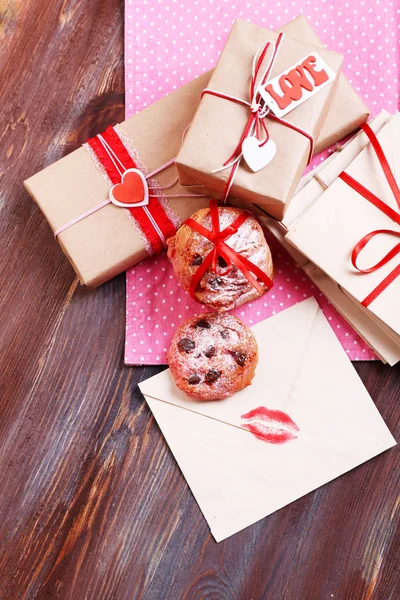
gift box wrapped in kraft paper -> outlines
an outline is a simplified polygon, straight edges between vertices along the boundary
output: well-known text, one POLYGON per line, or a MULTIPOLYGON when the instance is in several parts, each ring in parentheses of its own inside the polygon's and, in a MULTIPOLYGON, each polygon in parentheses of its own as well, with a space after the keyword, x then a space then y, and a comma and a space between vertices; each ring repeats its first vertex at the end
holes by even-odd
MULTIPOLYGON (((359 128, 368 119, 370 111, 343 73, 339 74, 337 87, 325 120, 321 130, 315 141, 314 150, 314 156, 347 137, 359 128)), ((319 47, 325 46, 304 16, 299 16, 281 27, 277 32, 282 32, 294 39, 319 47)), ((190 184, 196 184, 185 172, 185 185, 190 184)))
POLYGON ((312 153, 314 144, 321 130, 336 90, 343 59, 339 54, 294 40, 283 34, 265 30, 249 23, 238 20, 234 25, 197 110, 193 121, 177 158, 177 167, 182 185, 191 185, 195 181, 212 190, 217 198, 238 197, 248 202, 258 204, 278 220, 282 219, 312 153))
POLYGON ((400 318, 398 312, 398 302, 400 295, 400 267, 399 263, 400 249, 400 191, 398 185, 400 169, 400 116, 397 112, 375 134, 373 126, 363 125, 363 135, 370 141, 350 164, 343 169, 332 183, 327 180, 327 187, 307 210, 291 226, 285 238, 289 242, 341 288, 343 293, 371 319, 398 348, 400 344, 400 318))
MULTIPOLYGON (((368 108, 342 72, 341 72, 338 79, 337 87, 321 131, 315 141, 314 150, 314 155, 319 153, 347 137, 359 128, 368 119, 370 112, 368 108)), ((320 47, 324 47, 324 45, 304 16, 299 16, 283 26, 277 32, 283 32, 294 39, 308 43, 320 47)), ((185 173, 184 177, 185 181, 185 185, 195 185, 196 182, 185 173)), ((248 208, 255 209, 255 204, 246 206, 248 208)), ((200 186, 197 190, 201 190, 200 186)), ((243 202, 243 206, 247 205, 243 202)))
POLYGON ((24 185, 41 209, 82 283, 90 288, 95 288, 150 255, 164 250, 166 238, 174 234, 177 227, 195 211, 209 203, 208 198, 195 196, 178 182, 174 159, 180 147, 184 130, 193 118, 202 90, 208 84, 209 74, 204 74, 116 127, 110 128, 80 148, 25 181, 24 185), (124 173, 124 184, 118 186, 124 173))
MULTIPOLYGON (((383 322, 376 318, 371 312, 353 299, 334 281, 323 271, 307 258, 286 239, 287 234, 296 223, 324 192, 351 163, 369 142, 368 138, 362 130, 321 164, 302 178, 297 191, 282 222, 277 221, 267 216, 261 211, 257 211, 264 225, 275 235, 295 261, 342 315, 379 357, 382 361, 393 365, 400 361, 400 336, 396 336, 383 322)), ((382 111, 369 123, 376 135, 392 116, 388 112, 382 111)))

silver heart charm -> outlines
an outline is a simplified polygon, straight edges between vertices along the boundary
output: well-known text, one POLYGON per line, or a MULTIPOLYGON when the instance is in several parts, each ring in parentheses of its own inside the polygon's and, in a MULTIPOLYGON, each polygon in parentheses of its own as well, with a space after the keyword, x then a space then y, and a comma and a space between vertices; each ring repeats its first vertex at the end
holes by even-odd
POLYGON ((261 143, 256 136, 249 136, 243 141, 242 148, 243 157, 250 169, 254 172, 256 172, 260 170, 270 163, 276 154, 276 144, 270 139, 262 146, 260 146, 261 143))

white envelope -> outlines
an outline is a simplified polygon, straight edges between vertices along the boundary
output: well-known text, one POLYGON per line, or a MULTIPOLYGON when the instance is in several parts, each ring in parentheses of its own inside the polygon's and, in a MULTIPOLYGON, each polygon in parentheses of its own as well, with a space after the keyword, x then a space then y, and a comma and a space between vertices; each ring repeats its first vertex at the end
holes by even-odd
POLYGON ((228 537, 391 447, 396 443, 315 300, 310 298, 253 327, 259 346, 259 363, 253 384, 230 398, 221 401, 205 402, 193 400, 177 388, 168 369, 139 385, 204 515, 217 542, 228 537), (271 443, 257 437, 244 426, 249 422, 241 416, 260 406, 286 413, 298 427, 293 438, 283 443, 271 443))

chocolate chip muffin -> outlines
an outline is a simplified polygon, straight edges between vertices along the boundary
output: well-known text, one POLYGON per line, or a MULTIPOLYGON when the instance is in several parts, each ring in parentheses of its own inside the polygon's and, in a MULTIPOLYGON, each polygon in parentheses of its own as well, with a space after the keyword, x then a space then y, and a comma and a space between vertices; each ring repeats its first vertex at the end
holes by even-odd
MULTIPOLYGON (((230 310, 237 306, 259 297, 267 291, 267 287, 263 283, 261 293, 254 288, 235 265, 227 273, 227 264, 223 258, 219 257, 215 273, 210 266, 206 271, 196 288, 195 295, 198 302, 209 306, 219 312, 230 310)), ((167 240, 168 248, 168 256, 173 266, 175 274, 184 288, 188 291, 193 276, 207 255, 213 249, 213 243, 184 223, 174 236, 167 240)), ((248 218, 233 235, 226 240, 227 245, 261 269, 272 281, 273 275, 273 264, 270 250, 265 238, 261 227, 255 217, 249 213, 248 218)), ((220 206, 218 209, 221 231, 231 224, 244 210, 237 208, 220 206)), ((192 219, 200 223, 208 230, 212 230, 210 208, 203 208, 192 215, 192 219)))
POLYGON ((168 357, 170 370, 178 387, 191 396, 200 400, 215 400, 228 397, 250 384, 254 376, 258 358, 258 350, 255 338, 250 329, 238 319, 230 314, 207 313, 199 317, 190 319, 177 328, 173 337, 168 357))

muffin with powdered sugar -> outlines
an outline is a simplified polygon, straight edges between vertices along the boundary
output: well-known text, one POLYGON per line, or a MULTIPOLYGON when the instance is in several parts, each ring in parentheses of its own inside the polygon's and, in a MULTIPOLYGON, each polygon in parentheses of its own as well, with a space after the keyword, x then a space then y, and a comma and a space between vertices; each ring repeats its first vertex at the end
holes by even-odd
MULTIPOLYGON (((223 256, 219 255, 215 271, 211 267, 207 269, 194 290, 194 295, 197 301, 219 312, 227 311, 256 298, 265 293, 268 289, 265 283, 260 282, 260 290, 256 289, 243 274, 238 266, 232 264, 230 270, 223 256)), ((226 240, 226 244, 257 267, 272 280, 273 276, 273 264, 270 250, 263 233, 261 226, 253 215, 239 208, 220 206, 218 210, 221 231, 233 223, 238 216, 244 213, 248 216, 237 231, 226 240)), ((213 247, 213 243, 187 224, 183 224, 174 236, 167 241, 168 247, 168 256, 172 264, 176 276, 185 289, 189 290, 193 277, 213 247)), ((192 215, 192 219, 210 231, 212 230, 212 222, 209 208, 203 208, 192 215)))
POLYGON ((214 400, 227 398, 250 384, 254 376, 258 358, 258 349, 256 340, 251 330, 237 318, 227 313, 206 313, 201 316, 190 319, 178 327, 174 334, 169 351, 168 360, 171 373, 178 387, 189 395, 200 400, 214 400))

